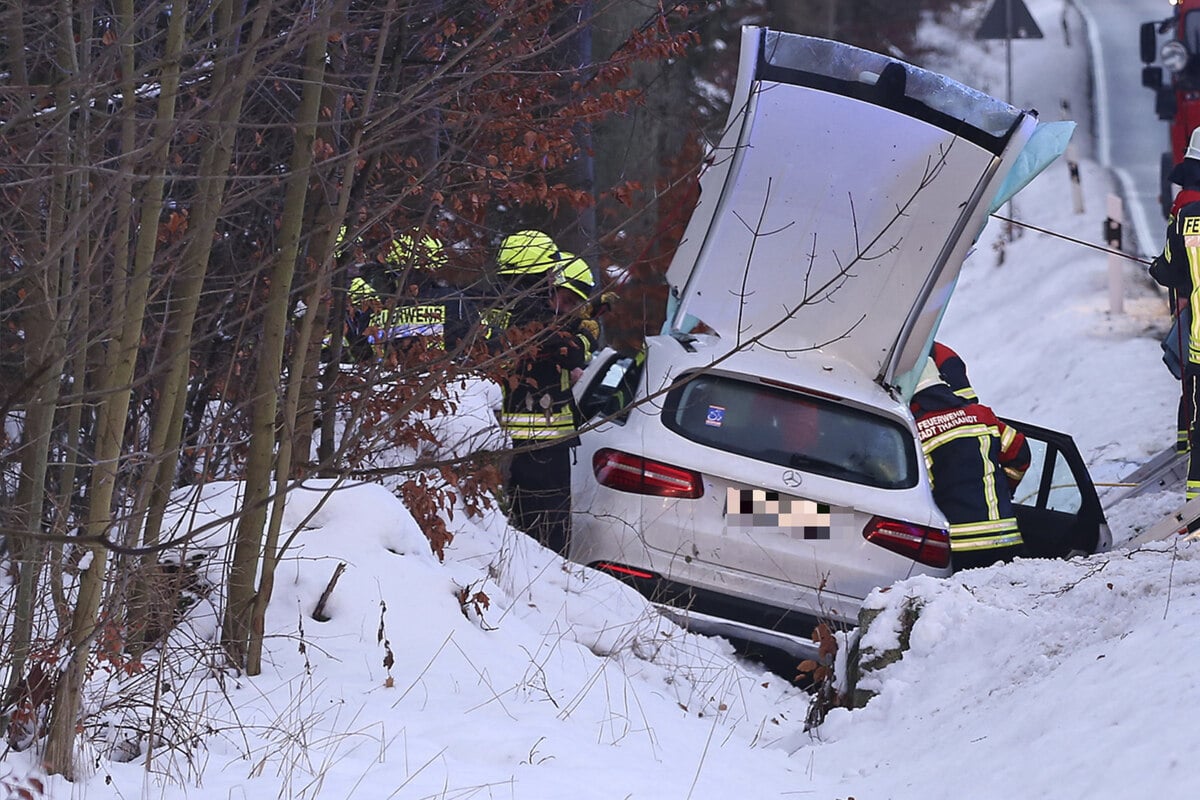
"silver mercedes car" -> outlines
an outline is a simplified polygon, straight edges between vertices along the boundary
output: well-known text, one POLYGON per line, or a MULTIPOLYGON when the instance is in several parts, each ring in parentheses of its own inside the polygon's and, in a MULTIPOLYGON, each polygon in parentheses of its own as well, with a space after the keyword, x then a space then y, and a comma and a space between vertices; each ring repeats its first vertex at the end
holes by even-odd
MULTIPOLYGON (((851 627, 868 592, 915 574, 950 575, 947 523, 937 508, 908 402, 963 261, 993 211, 1061 153, 1070 131, 937 74, 837 42, 747 27, 728 129, 701 178, 701 199, 667 275, 673 289, 664 329, 637 352, 600 351, 574 390, 585 420, 573 480, 574 502, 570 559, 630 582, 667 613, 693 630, 763 644, 802 658, 816 655, 811 635, 819 621, 851 627)), ((1055 557, 1104 549, 1111 543, 1094 487, 1070 437, 1016 421, 1035 453, 1017 499, 1018 519, 1033 555, 1055 557)))

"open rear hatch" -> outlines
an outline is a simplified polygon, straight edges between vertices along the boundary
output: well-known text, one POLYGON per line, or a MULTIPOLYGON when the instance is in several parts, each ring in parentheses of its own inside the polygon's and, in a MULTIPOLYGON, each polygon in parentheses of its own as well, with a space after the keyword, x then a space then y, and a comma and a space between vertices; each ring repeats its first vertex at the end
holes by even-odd
POLYGON ((688 333, 701 321, 721 337, 723 348, 763 347, 786 351, 820 348, 887 386, 912 369, 925 354, 961 266, 1017 158, 1038 125, 1035 116, 938 74, 842 43, 753 27, 744 29, 738 81, 726 131, 701 180, 701 198, 668 273, 674 297, 664 333, 688 333))

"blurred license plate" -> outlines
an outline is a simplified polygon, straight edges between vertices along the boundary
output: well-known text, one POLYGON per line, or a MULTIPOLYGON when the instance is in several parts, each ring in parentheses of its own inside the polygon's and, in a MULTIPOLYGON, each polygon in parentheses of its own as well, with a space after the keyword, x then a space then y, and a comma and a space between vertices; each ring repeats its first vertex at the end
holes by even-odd
POLYGON ((776 528, 786 530, 792 537, 807 539, 829 539, 832 516, 829 505, 761 489, 739 489, 730 487, 727 491, 726 529, 776 528))

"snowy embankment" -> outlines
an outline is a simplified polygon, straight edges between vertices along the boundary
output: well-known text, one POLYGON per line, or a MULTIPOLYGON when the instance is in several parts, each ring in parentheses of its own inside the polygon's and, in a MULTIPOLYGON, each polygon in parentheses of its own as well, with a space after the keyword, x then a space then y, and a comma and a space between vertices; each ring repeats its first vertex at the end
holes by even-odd
MULTIPOLYGON (((662 798, 725 800, 730 797, 927 800, 1185 798, 1200 794, 1200 777, 1179 745, 1192 733, 1200 689, 1189 673, 1200 646, 1189 631, 1200 610, 1200 545, 1172 541, 1130 552, 1119 547, 1163 505, 1183 498, 1179 488, 1109 510, 1117 550, 1073 562, 1023 561, 943 580, 913 579, 879 591, 868 601, 889 615, 906 604, 921 608, 905 658, 871 676, 877 696, 862 710, 835 710, 816 732, 803 730, 809 698, 781 678, 735 660, 728 642, 689 635, 660 618, 639 596, 611 579, 563 562, 508 526, 496 510, 471 519, 460 509, 449 523, 455 535, 443 564, 430 555, 417 525, 400 502, 379 486, 344 487, 311 518, 318 492, 296 493, 286 512, 286 531, 303 524, 279 574, 269 614, 264 673, 252 679, 216 669, 216 619, 202 604, 175 636, 172 659, 150 658, 139 676, 93 676, 94 704, 108 728, 86 730, 94 774, 75 784, 47 779, 47 796, 91 798, 502 798, 506 800, 662 798), (134 744, 135 761, 118 763, 123 722, 152 720, 156 735, 134 744), (140 681, 150 705, 104 693, 118 682, 140 681), (319 623, 311 615, 340 563, 346 564, 319 623)), ((965 269, 941 333, 965 357, 981 397, 1003 414, 1073 433, 1100 484, 1113 483, 1174 438, 1175 384, 1159 361, 1157 337, 1166 324, 1161 296, 1129 265, 1124 314, 1107 310, 1107 257, 1067 239, 1026 232, 996 253, 1002 226, 992 221, 965 269)), ((1110 181, 1094 162, 1080 164, 1089 209, 1074 213, 1066 164, 1055 164, 1017 198, 1017 216, 1069 237, 1095 242, 1110 181)), ((216 485, 192 524, 201 524, 233 508, 233 487, 216 485)), ((965 64, 990 68, 989 86, 959 73, 964 81, 996 93, 995 57, 985 63, 968 35, 958 31, 965 64)), ((37 753, 29 751, 5 758, 13 775, 37 772, 37 753)), ((1028 1, 1049 32, 1062 5, 1057 0, 1028 1)), ((227 528, 209 534, 213 553, 224 547, 227 528)))

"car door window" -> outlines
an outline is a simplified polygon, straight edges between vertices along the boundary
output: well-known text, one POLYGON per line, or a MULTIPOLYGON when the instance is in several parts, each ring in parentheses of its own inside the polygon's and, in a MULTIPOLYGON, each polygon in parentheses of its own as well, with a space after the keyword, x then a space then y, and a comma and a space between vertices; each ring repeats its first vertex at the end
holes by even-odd
POLYGON ((1083 503, 1083 495, 1070 465, 1059 453, 1046 442, 1026 435, 1032 456, 1031 465, 1014 493, 1014 502, 1020 505, 1038 506, 1050 510, 1073 514, 1078 513, 1083 503), (1043 479, 1049 471, 1049 481, 1043 479), (1040 498, 1044 492, 1044 501, 1040 498))
POLYGON ((582 394, 578 404, 584 419, 588 420, 598 417, 610 417, 619 424, 624 424, 628 417, 628 408, 633 401, 641 378, 645 361, 645 350, 631 356, 614 354, 608 358, 608 362, 597 371, 595 378, 582 394))

